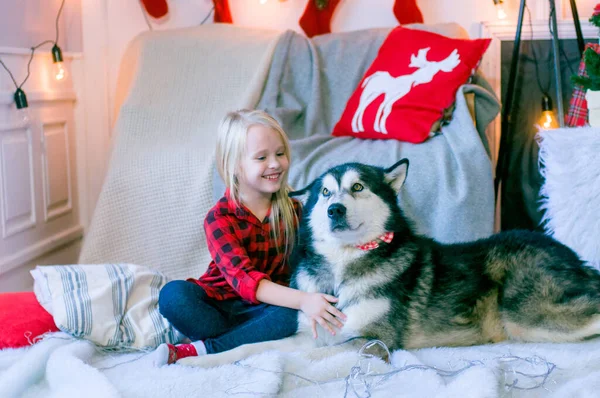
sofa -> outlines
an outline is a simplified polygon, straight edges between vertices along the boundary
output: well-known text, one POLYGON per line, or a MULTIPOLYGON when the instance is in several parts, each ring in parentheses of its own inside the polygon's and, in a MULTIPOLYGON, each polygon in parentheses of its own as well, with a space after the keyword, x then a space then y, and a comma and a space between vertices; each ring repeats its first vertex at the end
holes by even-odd
MULTIPOLYGON (((271 32, 218 24, 163 33, 146 33, 137 38, 128 49, 121 68, 118 98, 120 112, 116 123, 114 146, 106 179, 80 257, 80 263, 126 262, 151 266, 176 279, 201 274, 211 259, 204 246, 203 217, 225 190, 215 170, 213 155, 217 123, 227 111, 242 107, 265 109, 281 122, 291 141, 292 151, 291 186, 300 189, 332 165, 350 161, 389 166, 405 156, 411 163, 411 174, 402 198, 403 207, 419 231, 442 241, 451 242, 485 237, 493 232, 494 212, 492 166, 487 148, 486 127, 498 114, 499 104, 483 78, 477 75, 457 92, 454 115, 442 133, 418 145, 392 140, 361 140, 348 137, 332 137, 331 132, 347 101, 376 55, 390 29, 376 29, 318 36, 311 41, 294 32, 271 32), (467 106, 466 92, 475 96, 474 121, 467 106)), ((419 27, 465 38, 466 33, 455 24, 419 27)))
MULTIPOLYGON (((374 58, 390 29, 375 29, 318 36, 310 40, 294 32, 279 32, 217 24, 186 29, 143 33, 131 43, 122 62, 117 94, 118 112, 108 171, 79 260, 80 265, 135 264, 161 273, 167 280, 199 276, 210 262, 202 226, 204 215, 224 190, 215 170, 213 153, 218 122, 227 111, 239 108, 262 108, 275 115, 291 138, 293 164, 289 175, 292 186, 301 188, 331 166, 351 160, 388 167, 403 157, 410 160, 410 173, 399 201, 419 232, 445 242, 457 242, 490 236, 494 226, 493 168, 485 128, 498 115, 500 105, 483 77, 477 74, 457 90, 452 118, 444 121, 441 132, 418 144, 392 140, 365 140, 330 135, 350 96, 374 58)), ((595 376, 600 345, 596 342, 568 345, 531 345, 510 343, 464 348, 437 348, 391 353, 391 365, 359 353, 347 352, 314 364, 304 353, 266 353, 218 369, 204 369, 174 365, 158 369, 143 360, 147 349, 99 347, 88 340, 62 332, 52 333, 31 347, 0 351, 0 396, 79 396, 82 390, 91 396, 111 397, 126 396, 267 396, 459 396, 464 397, 525 396, 528 389, 536 389, 538 396, 549 395, 546 382, 557 382, 555 392, 577 393, 582 379, 595 376)), ((466 32, 454 23, 434 26, 416 25, 411 27, 465 39, 466 32)))

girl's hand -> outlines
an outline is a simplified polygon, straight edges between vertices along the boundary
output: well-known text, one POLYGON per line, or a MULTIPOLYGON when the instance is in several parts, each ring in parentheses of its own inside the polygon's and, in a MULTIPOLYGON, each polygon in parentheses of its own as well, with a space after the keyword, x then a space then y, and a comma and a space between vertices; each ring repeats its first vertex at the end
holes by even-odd
POLYGON ((301 301, 300 310, 304 312, 311 320, 313 336, 316 340, 317 336, 316 324, 318 323, 333 335, 336 335, 333 326, 340 328, 344 327, 341 320, 345 321, 347 317, 340 311, 330 304, 338 301, 337 297, 321 293, 307 293, 301 301))

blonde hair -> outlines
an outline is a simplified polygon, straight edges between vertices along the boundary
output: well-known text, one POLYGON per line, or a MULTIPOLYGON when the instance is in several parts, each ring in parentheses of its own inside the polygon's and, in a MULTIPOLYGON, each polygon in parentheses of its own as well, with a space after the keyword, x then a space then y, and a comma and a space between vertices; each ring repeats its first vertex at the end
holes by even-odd
MULTIPOLYGON (((291 165, 291 154, 289 142, 286 134, 280 124, 272 117, 264 111, 243 109, 237 111, 229 112, 222 120, 219 127, 216 151, 216 163, 218 171, 226 186, 230 191, 231 198, 239 207, 240 201, 239 183, 235 175, 240 171, 240 163, 245 153, 248 129, 254 125, 261 125, 271 128, 279 134, 283 143, 286 155, 291 165)), ((270 225, 275 239, 280 240, 280 226, 283 221, 283 231, 285 246, 285 256, 289 255, 295 241, 296 233, 297 217, 293 203, 287 194, 292 190, 287 181, 288 175, 287 171, 283 174, 281 187, 273 196, 271 208, 270 225)), ((277 247, 278 253, 281 248, 277 247)))

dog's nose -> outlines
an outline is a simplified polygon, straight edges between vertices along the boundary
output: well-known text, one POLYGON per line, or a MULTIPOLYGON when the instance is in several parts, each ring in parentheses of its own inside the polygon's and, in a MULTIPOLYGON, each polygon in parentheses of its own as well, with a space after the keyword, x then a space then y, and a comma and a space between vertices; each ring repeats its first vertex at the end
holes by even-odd
POLYGON ((339 203, 335 203, 331 205, 330 205, 328 209, 328 214, 329 218, 333 219, 337 219, 342 217, 345 216, 346 212, 346 207, 343 205, 339 203))

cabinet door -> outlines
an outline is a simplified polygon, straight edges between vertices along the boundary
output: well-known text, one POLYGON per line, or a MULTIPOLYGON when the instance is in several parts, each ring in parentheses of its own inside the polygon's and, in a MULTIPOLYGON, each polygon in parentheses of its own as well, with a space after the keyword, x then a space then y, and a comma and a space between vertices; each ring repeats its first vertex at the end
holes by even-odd
POLYGON ((73 120, 73 103, 69 101, 48 101, 40 100, 29 106, 30 121, 26 123, 20 122, 0 126, 0 275, 18 267, 32 262, 41 256, 82 237, 83 230, 79 221, 76 179, 76 165, 75 140, 73 120))

